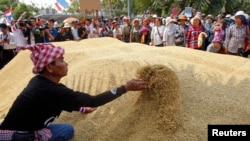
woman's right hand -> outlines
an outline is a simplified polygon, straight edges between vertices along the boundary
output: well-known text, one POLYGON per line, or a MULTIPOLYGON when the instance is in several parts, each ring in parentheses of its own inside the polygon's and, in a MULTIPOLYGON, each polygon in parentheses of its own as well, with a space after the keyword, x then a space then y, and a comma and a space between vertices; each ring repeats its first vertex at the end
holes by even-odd
POLYGON ((128 91, 139 91, 144 90, 149 88, 149 82, 147 81, 145 81, 141 79, 133 79, 129 81, 128 81, 124 86, 127 92, 128 91))

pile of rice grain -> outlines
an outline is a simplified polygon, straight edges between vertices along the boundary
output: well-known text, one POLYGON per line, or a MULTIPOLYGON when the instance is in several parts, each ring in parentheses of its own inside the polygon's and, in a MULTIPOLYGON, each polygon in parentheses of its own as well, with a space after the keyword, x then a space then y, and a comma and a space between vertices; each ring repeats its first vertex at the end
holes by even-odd
MULTIPOLYGON (((87 115, 76 112, 71 113, 63 112, 56 122, 73 124, 75 128, 75 134, 74 141, 107 141, 124 140, 128 141, 183 140, 189 140, 196 141, 207 140, 207 124, 250 124, 250 108, 249 83, 250 65, 249 60, 244 58, 233 56, 210 53, 179 47, 172 47, 158 48, 140 44, 133 43, 127 44, 112 38, 99 38, 75 42, 71 41, 54 43, 64 47, 66 51, 65 59, 69 64, 69 74, 60 81, 68 86, 68 87, 95 95, 102 92, 123 84, 132 78, 136 78, 140 77, 151 81, 151 89, 141 92, 130 92, 111 102, 99 108, 94 112, 87 115)), ((32 63, 29 58, 30 51, 22 51, 4 68, 0 71, 1 89, 0 98, 0 119, 3 119, 15 98, 26 85, 32 76, 32 63)))

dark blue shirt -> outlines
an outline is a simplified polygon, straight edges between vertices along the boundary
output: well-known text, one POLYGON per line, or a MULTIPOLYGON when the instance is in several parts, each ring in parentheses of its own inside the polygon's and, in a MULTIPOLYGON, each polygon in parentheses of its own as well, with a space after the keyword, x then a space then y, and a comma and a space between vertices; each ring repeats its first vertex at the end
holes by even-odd
MULTIPOLYGON (((56 28, 52 27, 54 28, 52 28, 49 30, 50 34, 52 34, 54 37, 54 39, 58 36, 58 32, 56 28)), ((44 39, 45 44, 47 42, 52 42, 56 40, 50 40, 49 39, 49 35, 47 34, 45 34, 44 39)))

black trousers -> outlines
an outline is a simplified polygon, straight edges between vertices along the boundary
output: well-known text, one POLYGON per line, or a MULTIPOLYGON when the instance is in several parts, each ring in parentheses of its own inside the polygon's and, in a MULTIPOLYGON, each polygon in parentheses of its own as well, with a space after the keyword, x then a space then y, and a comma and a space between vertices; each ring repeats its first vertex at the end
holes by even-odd
POLYGON ((13 137, 12 141, 34 141, 35 137, 35 136, 34 132, 30 132, 24 133, 16 132, 14 133, 12 139, 13 137))
POLYGON ((242 48, 239 48, 237 53, 228 52, 228 54, 233 55, 245 57, 247 58, 250 53, 250 50, 246 51, 242 48))
POLYGON ((164 47, 163 43, 160 44, 154 46, 158 47, 164 47))
POLYGON ((11 49, 7 50, 2 50, 0 53, 0 58, 1 56, 0 61, 0 69, 4 67, 6 64, 14 58, 16 54, 15 49, 11 49))

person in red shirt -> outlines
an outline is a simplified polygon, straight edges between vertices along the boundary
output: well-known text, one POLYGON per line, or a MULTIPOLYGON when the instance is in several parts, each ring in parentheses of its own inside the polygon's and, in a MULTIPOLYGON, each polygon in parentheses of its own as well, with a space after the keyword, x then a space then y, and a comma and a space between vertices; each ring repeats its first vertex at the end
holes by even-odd
POLYGON ((186 35, 186 47, 194 49, 198 49, 203 50, 203 47, 199 48, 198 45, 198 38, 200 33, 205 31, 205 30, 202 24, 201 23, 201 16, 198 14, 196 14, 191 20, 191 25, 190 25, 186 35))

